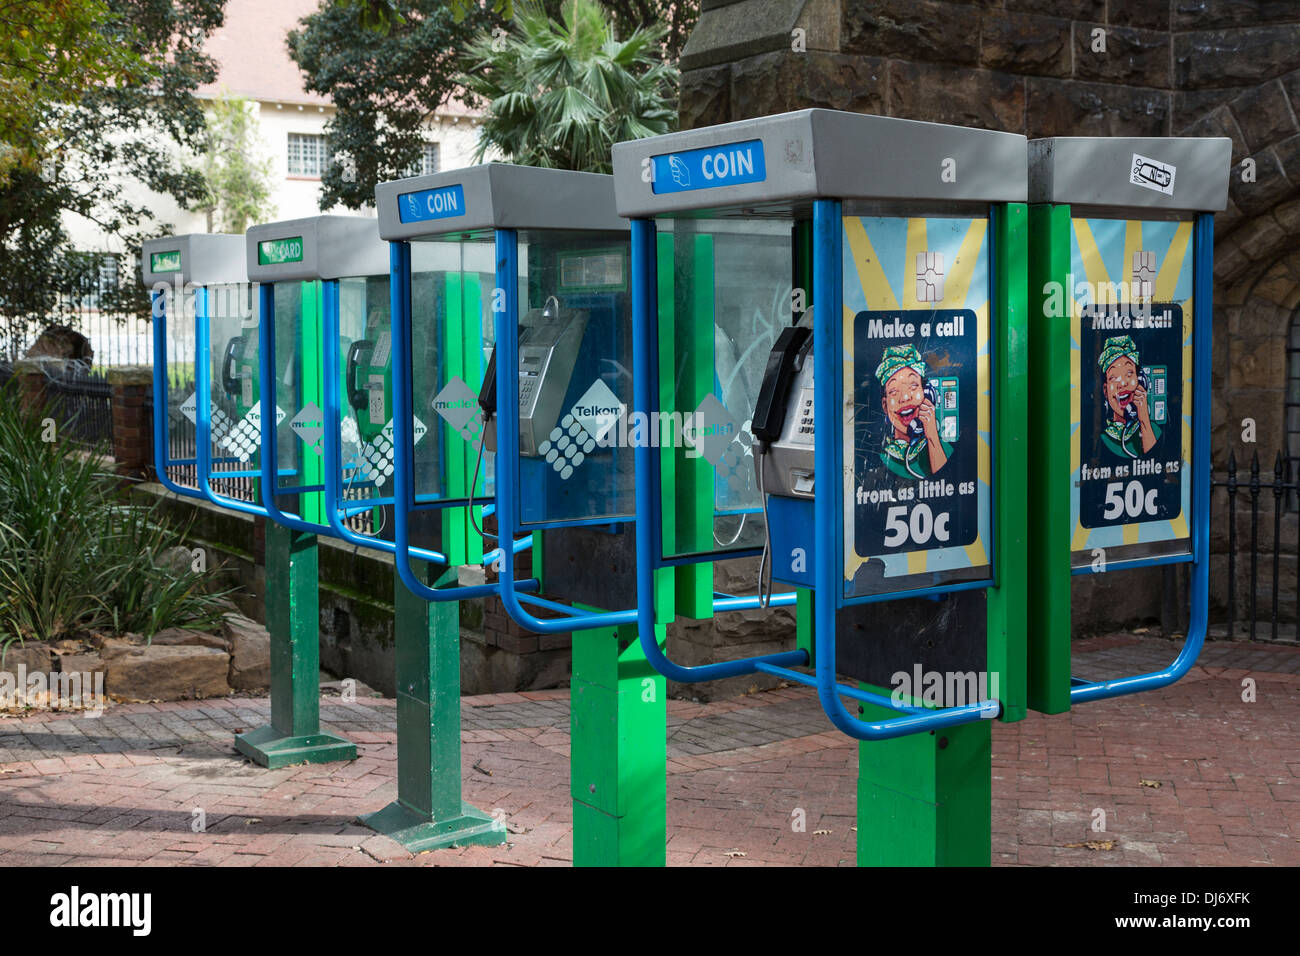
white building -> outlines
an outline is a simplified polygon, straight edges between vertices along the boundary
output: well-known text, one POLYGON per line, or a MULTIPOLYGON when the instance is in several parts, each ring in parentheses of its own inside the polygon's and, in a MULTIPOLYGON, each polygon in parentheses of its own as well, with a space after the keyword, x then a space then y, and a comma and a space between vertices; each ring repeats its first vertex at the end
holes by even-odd
MULTIPOLYGON (((223 95, 241 96, 256 105, 261 157, 271 159, 271 212, 266 222, 319 215, 320 171, 328 160, 323 129, 335 110, 328 99, 304 89, 304 77, 288 53, 287 34, 319 7, 319 0, 227 0, 224 25, 209 38, 204 49, 219 64, 217 81, 199 88, 198 97, 210 100, 223 95)), ((428 122, 425 153, 418 174, 470 165, 478 139, 478 117, 458 101, 451 100, 428 122)), ((97 321, 97 296, 91 295, 84 304, 85 325, 99 364, 122 364, 148 361, 148 324, 97 321)), ((169 224, 175 234, 209 231, 206 213, 181 209, 172 197, 151 193, 136 182, 122 185, 132 198, 151 209, 159 223, 169 224)), ((119 240, 102 232, 93 222, 66 213, 65 226, 76 249, 94 253, 119 253, 124 251, 119 240)), ((116 260, 108 260, 100 278, 105 284, 117 281, 116 260)), ((375 216, 373 207, 353 211, 338 206, 324 212, 375 216)))

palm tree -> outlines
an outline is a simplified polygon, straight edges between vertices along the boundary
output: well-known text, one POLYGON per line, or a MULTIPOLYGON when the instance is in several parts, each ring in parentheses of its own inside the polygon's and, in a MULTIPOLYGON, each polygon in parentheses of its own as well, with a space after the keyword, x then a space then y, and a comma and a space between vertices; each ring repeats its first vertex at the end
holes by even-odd
POLYGON ((663 28, 637 29, 627 40, 618 40, 603 8, 593 0, 564 0, 561 23, 552 22, 535 2, 517 2, 512 31, 481 34, 465 52, 466 73, 459 80, 470 94, 489 103, 475 157, 478 162, 492 149, 517 164, 610 173, 610 149, 614 143, 668 132, 676 126, 676 68, 660 59, 663 28))

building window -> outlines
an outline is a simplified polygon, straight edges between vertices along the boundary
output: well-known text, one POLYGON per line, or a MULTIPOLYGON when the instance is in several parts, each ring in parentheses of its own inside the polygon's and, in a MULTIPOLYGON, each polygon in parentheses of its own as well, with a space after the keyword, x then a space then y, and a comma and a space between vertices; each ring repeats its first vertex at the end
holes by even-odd
POLYGON ((118 258, 116 254, 87 252, 78 254, 83 268, 77 284, 77 294, 73 298, 74 307, 83 310, 97 310, 106 306, 105 300, 111 298, 118 291, 120 283, 118 258))
POLYGON ((324 172, 329 163, 329 153, 326 139, 323 135, 288 133, 288 176, 320 177, 324 172))
POLYGON ((403 172, 405 177, 410 177, 430 175, 439 171, 440 165, 440 156, 439 143, 425 143, 422 148, 422 152, 420 158, 403 172))

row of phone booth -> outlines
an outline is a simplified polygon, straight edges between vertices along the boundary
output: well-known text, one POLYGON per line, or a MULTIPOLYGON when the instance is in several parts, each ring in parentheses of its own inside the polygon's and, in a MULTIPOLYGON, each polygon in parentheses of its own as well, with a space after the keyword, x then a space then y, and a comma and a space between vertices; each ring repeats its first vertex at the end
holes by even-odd
POLYGON ((252 227, 246 236, 188 235, 146 242, 143 279, 155 294, 155 445, 159 478, 174 492, 267 519, 267 617, 273 640, 272 725, 239 736, 238 749, 263 765, 350 758, 356 748, 318 724, 315 541, 321 535, 392 557, 400 796, 365 822, 415 849, 506 840, 503 818, 461 800, 458 601, 491 595, 528 631, 572 634, 571 755, 575 864, 663 864, 666 840, 666 679, 686 684, 759 673, 814 687, 831 724, 861 744, 858 863, 989 863, 990 723, 1168 685, 1191 668, 1205 634, 1208 589, 1209 399, 1213 212, 1225 207, 1231 147, 1227 139, 1049 138, 812 109, 615 145, 612 176, 490 164, 378 185, 377 218, 325 216, 252 227), (1191 628, 1179 657, 1163 671, 1088 683, 1070 676, 1070 576, 1178 562, 1191 564, 1191 628), (670 658, 664 635, 671 621, 791 607, 798 623, 795 645, 779 653, 687 666, 670 658), (749 594, 715 591, 716 562, 758 558, 749 594), (171 459, 167 434, 184 416, 195 424, 195 458, 171 459), (230 497, 229 481, 256 480, 256 502, 230 497), (457 568, 485 567, 485 581, 463 583, 457 568))

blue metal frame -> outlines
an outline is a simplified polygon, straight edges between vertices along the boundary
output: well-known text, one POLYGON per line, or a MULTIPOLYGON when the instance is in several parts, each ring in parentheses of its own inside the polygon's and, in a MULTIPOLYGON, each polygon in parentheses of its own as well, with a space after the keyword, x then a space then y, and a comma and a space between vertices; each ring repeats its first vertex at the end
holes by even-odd
MULTIPOLYGON (((409 513, 418 505, 414 494, 413 447, 413 397, 412 393, 410 292, 411 272, 410 244, 404 241, 390 242, 390 333, 392 345, 393 436, 394 456, 393 488, 394 510, 394 564, 399 577, 409 590, 426 600, 437 602, 501 594, 501 583, 433 589, 420 580, 410 565, 411 558, 420 559, 421 550, 412 548, 410 542, 409 513)), ((472 498, 426 503, 419 506, 425 508, 468 506, 472 498)), ((325 343, 327 349, 333 348, 337 357, 337 315, 333 338, 325 343)), ((335 384, 333 422, 342 424, 338 414, 338 392, 335 384)), ((518 582, 520 588, 537 589, 536 578, 518 582)), ((327 461, 326 483, 339 480, 337 474, 331 480, 327 461)), ((501 529, 501 537, 511 540, 515 537, 501 529)), ((334 501, 327 501, 328 511, 335 512, 334 501)), ((501 561, 503 568, 511 568, 513 562, 501 561)), ((515 541, 514 551, 526 545, 515 541)), ((484 557, 489 561, 496 552, 484 557)))
MULTIPOLYGON (((815 678, 789 668, 809 664, 807 651, 800 650, 687 668, 670 661, 647 634, 647 624, 653 623, 655 542, 660 517, 657 496, 651 448, 636 448, 638 593, 641 646, 650 664, 669 679, 689 683, 762 672, 817 688, 820 702, 832 725, 857 740, 888 739, 996 717, 1002 708, 997 700, 930 711, 835 681, 835 616, 844 599, 837 556, 842 554, 843 491, 841 482, 817 482, 814 497, 815 608, 815 678), (884 707, 901 715, 884 720, 867 721, 850 714, 842 702, 842 696, 884 707)), ((842 206, 838 200, 821 199, 814 201, 814 363, 817 368, 841 369, 843 360, 841 282, 842 206)), ((650 412, 657 322, 655 229, 651 220, 632 220, 634 410, 650 412)), ((815 391, 815 419, 830 425, 818 428, 818 435, 840 436, 842 376, 825 376, 815 391)), ((823 475, 842 474, 842 449, 838 440, 815 442, 814 472, 823 475)), ((923 589, 893 596, 919 596, 936 589, 923 589)), ((730 606, 736 599, 723 599, 730 606)))
MULTIPOLYGON (((216 492, 210 487, 211 469, 211 396, 210 373, 210 333, 207 288, 196 288, 196 363, 195 370, 196 392, 196 436, 197 480, 202 495, 212 504, 229 510, 267 518, 267 510, 260 505, 239 501, 216 492)), ((253 472, 223 473, 223 477, 252 476, 253 472)), ((259 396, 259 405, 265 421, 265 395, 259 396)), ((259 448, 258 455, 265 458, 264 449, 259 448)))
MULTIPOLYGON (((1211 480, 1210 470, 1211 374, 1214 217, 1212 213, 1198 213, 1194 225, 1194 265, 1192 483, 1190 524, 1192 549, 1192 567, 1190 625, 1183 645, 1175 660, 1161 671, 1097 682, 1087 682, 1072 677, 1070 705, 1162 688, 1179 680, 1191 669, 1200 653, 1208 628, 1209 582, 1209 523, 1211 480)), ((1172 562, 1159 559, 1145 559, 1140 566, 1172 562)))
MULTIPOLYGON (((397 551, 395 542, 356 532, 345 524, 346 517, 386 505, 396 505, 396 496, 380 496, 358 501, 345 499, 342 478, 342 448, 341 429, 343 420, 340 379, 333 371, 340 367, 340 317, 337 279, 322 282, 324 389, 324 492, 326 517, 334 536, 351 544, 395 555, 397 551)), ((407 557, 445 566, 449 563, 446 556, 428 549, 410 548, 407 557)), ((532 540, 530 536, 516 542, 515 552, 531 546, 532 540)), ((491 564, 500 554, 499 548, 484 555, 484 564, 491 564)))
MULTIPOLYGON (((600 612, 589 612, 522 593, 514 578, 513 561, 502 561, 499 579, 500 597, 507 612, 517 623, 537 633, 548 634, 640 623, 643 642, 647 633, 654 644, 654 613, 651 607, 648 633, 637 609, 600 612), (524 602, 560 613, 558 618, 538 618, 523 607, 524 602)), ((501 372, 496 376, 497 396, 496 514, 500 540, 514 540, 518 529, 519 469, 518 375, 501 372)), ((495 233, 495 277, 497 289, 504 291, 505 312, 496 314, 497 369, 515 371, 518 367, 518 238, 515 230, 497 229, 495 233)), ((637 491, 638 514, 640 509, 640 487, 637 491)), ((609 519, 603 519, 599 524, 610 524, 609 519)))
MULTIPOLYGON (((155 471, 159 481, 166 489, 178 495, 204 501, 204 496, 199 489, 181 486, 170 479, 167 474, 167 468, 180 466, 197 465, 197 459, 170 459, 168 415, 169 407, 168 392, 166 340, 167 320, 164 293, 155 290, 151 295, 151 304, 154 330, 153 349, 153 439, 155 471)), ((196 438, 197 434, 197 410, 199 403, 196 390, 196 438)), ((198 358, 196 353, 195 359, 197 375, 198 358)))
MULTIPOLYGON (((303 520, 300 516, 283 511, 276 503, 277 495, 300 494, 324 490, 324 486, 298 486, 278 489, 276 482, 280 476, 295 474, 294 470, 279 470, 277 460, 278 454, 277 425, 274 411, 278 406, 274 374, 276 367, 274 293, 276 282, 262 282, 259 286, 259 368, 261 411, 260 427, 261 437, 261 460, 260 483, 263 501, 268 517, 289 529, 305 533, 334 536, 331 526, 303 520)), ((321 370, 328 377, 328 368, 321 370)), ((287 280, 299 283, 303 280, 287 280)))

